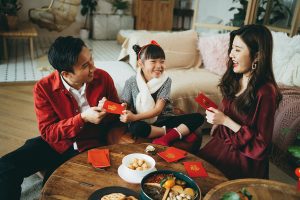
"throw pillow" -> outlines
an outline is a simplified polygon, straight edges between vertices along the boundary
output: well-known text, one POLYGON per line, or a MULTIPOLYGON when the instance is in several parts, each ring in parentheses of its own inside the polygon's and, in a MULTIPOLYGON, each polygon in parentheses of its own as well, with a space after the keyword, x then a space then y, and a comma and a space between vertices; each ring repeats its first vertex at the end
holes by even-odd
POLYGON ((197 33, 193 30, 188 31, 176 32, 162 32, 156 33, 146 32, 139 32, 131 34, 129 38, 123 43, 122 48, 120 55, 118 59, 123 61, 126 56, 129 56, 129 63, 135 70, 137 66, 137 58, 136 54, 132 48, 133 45, 137 44, 141 46, 149 44, 151 40, 155 40, 164 50, 166 55, 166 69, 201 67, 201 61, 197 45, 198 38, 197 33))
POLYGON ((274 43, 273 56, 273 65, 274 75, 277 82, 290 86, 300 86, 300 34, 293 37, 288 37, 286 33, 276 32, 272 32, 273 39, 274 43))
POLYGON ((228 56, 229 37, 229 33, 225 33, 227 34, 221 34, 210 36, 199 37, 199 42, 198 44, 200 52, 201 58, 202 56, 203 67, 208 70, 218 75, 222 76, 225 72, 227 68, 226 68, 228 56))

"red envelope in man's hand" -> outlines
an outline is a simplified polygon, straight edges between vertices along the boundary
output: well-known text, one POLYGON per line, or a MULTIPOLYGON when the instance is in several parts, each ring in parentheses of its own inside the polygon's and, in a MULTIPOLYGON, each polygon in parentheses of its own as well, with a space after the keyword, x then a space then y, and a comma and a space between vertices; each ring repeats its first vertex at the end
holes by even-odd
POLYGON ((124 107, 120 104, 110 101, 106 100, 104 103, 103 107, 106 111, 107 112, 115 114, 122 114, 122 112, 124 109, 124 107))
POLYGON ((199 94, 195 99, 197 103, 205 109, 208 110, 209 107, 213 107, 213 108, 217 109, 218 107, 214 102, 202 93, 199 93, 199 94))
POLYGON ((109 151, 108 149, 93 149, 88 151, 88 162, 92 164, 94 168, 101 168, 108 167, 110 166, 109 151))
POLYGON ((208 175, 201 162, 183 162, 185 168, 187 172, 190 177, 207 177, 208 175))
POLYGON ((186 151, 179 149, 178 149, 174 147, 169 147, 165 150, 166 151, 160 152, 157 154, 166 161, 169 162, 174 162, 179 160, 185 157, 186 155, 186 151))

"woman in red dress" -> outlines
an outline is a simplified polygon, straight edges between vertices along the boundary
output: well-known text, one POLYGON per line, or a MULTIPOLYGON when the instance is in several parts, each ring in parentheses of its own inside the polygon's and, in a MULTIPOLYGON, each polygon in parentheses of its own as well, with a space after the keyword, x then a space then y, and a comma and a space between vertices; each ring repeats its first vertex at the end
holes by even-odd
POLYGON ((272 53, 273 45, 272 36, 269 30, 265 27, 261 25, 247 25, 230 33, 229 59, 227 64, 228 68, 221 80, 219 85, 223 98, 220 109, 209 108, 206 112, 207 121, 213 125, 212 134, 213 137, 206 146, 200 150, 200 156, 221 170, 229 179, 244 178, 268 178, 269 167, 268 160, 274 123, 274 115, 282 96, 275 81, 272 66, 272 53))

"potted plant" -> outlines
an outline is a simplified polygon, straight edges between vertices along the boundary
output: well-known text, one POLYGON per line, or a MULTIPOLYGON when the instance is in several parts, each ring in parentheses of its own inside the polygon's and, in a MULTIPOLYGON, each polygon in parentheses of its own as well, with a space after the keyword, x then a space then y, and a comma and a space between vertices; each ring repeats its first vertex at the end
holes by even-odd
POLYGON ((97 0, 81 0, 81 6, 82 4, 81 12, 82 16, 86 16, 85 20, 84 25, 81 29, 80 31, 80 35, 82 39, 92 38, 93 24, 93 14, 95 10, 96 12, 96 7, 98 3, 97 0))
POLYGON ((0 17, 1 23, 0 21, 2 27, 6 26, 9 30, 13 30, 17 28, 17 23, 18 19, 17 15, 17 11, 21 9, 22 5, 18 0, 0 0, 0 17))
POLYGON ((129 5, 128 1, 120 0, 113 0, 112 3, 113 8, 115 13, 120 15, 124 14, 124 10, 128 9, 129 5))

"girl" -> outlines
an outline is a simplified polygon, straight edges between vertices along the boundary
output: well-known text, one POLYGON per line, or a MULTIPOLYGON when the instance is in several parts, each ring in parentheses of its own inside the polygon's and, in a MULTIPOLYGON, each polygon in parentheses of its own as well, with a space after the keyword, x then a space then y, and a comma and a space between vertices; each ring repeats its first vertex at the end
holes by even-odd
POLYGON ((120 117, 121 122, 128 123, 130 133, 137 137, 154 138, 153 143, 168 146, 176 140, 184 138, 184 140, 193 143, 197 138, 196 133, 189 134, 202 125, 204 118, 201 114, 197 113, 177 116, 174 115, 170 99, 171 79, 164 73, 165 67, 165 54, 163 50, 155 41, 151 41, 151 43, 141 47, 137 45, 132 46, 134 50, 137 54, 138 64, 137 74, 126 81, 123 92, 120 99, 126 104, 127 108, 120 117))
POLYGON ((206 118, 209 123, 214 124, 212 132, 213 139, 200 151, 200 156, 219 168, 229 178, 244 178, 249 177, 264 178, 268 178, 268 159, 273 129, 275 111, 281 99, 281 94, 275 81, 272 68, 272 51, 273 47, 272 36, 269 30, 265 27, 261 25, 248 25, 230 33, 229 56, 228 67, 219 84, 223 98, 221 110, 209 108, 210 111, 206 111, 206 118))

